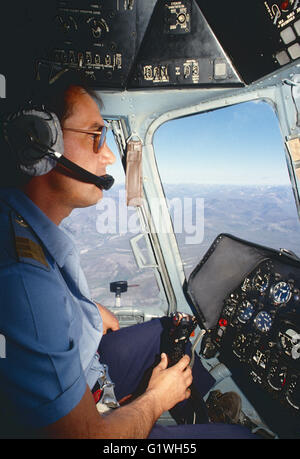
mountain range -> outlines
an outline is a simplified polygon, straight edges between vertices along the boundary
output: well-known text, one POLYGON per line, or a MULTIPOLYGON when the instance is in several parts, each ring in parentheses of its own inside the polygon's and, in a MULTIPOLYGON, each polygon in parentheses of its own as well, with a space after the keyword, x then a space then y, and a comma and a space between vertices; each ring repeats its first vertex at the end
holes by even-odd
MULTIPOLYGON (((225 232, 256 243, 277 249, 282 248, 289 249, 300 257, 300 224, 297 214, 293 193, 289 186, 259 186, 176 184, 165 185, 164 191, 169 202, 178 244, 187 279, 193 269, 201 259, 218 234, 225 232), (182 226, 178 222, 178 213, 174 216, 176 203, 182 203, 182 226), (197 230, 202 239, 195 244, 186 243, 193 240, 191 229, 197 230), (196 204, 203 204, 202 215, 196 204), (187 226, 189 233, 183 231, 187 226)), ((114 294, 110 292, 109 283, 118 280, 126 280, 131 287, 121 296, 122 306, 148 307, 159 302, 158 289, 152 268, 141 270, 137 267, 130 245, 130 239, 138 232, 133 230, 135 225, 128 225, 129 231, 124 231, 124 220, 127 210, 124 203, 124 188, 116 185, 105 197, 101 203, 84 209, 75 209, 68 218, 63 221, 62 225, 73 237, 80 253, 82 267, 86 275, 92 297, 108 306, 114 306, 114 294), (122 227, 118 224, 121 217, 123 220, 122 227)), ((133 220, 135 212, 134 207, 128 209, 128 219, 133 220)))

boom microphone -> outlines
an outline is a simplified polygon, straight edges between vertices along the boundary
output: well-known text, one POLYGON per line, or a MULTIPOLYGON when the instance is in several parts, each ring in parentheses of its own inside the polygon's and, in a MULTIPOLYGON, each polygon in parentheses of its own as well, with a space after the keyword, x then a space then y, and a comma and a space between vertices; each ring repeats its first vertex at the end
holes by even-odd
POLYGON ((60 153, 55 151, 51 148, 47 146, 42 145, 38 142, 34 142, 35 147, 44 153, 51 158, 68 170, 72 172, 77 176, 79 180, 96 185, 100 189, 108 190, 113 186, 115 179, 110 175, 106 174, 102 176, 98 176, 88 171, 65 157, 60 153))
POLYGON ((61 154, 55 151, 54 155, 57 160, 58 164, 60 164, 64 167, 77 175, 81 181, 94 184, 100 189, 109 190, 114 183, 114 178, 110 175, 106 174, 102 176, 98 176, 90 172, 79 166, 75 163, 71 161, 66 158, 61 154))

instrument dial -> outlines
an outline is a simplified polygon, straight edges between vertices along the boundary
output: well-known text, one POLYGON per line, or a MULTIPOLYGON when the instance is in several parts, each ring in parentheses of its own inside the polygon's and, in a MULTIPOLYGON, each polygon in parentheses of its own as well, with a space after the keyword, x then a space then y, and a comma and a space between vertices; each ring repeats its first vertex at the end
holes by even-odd
POLYGON ((271 329, 272 323, 272 319, 269 313, 265 311, 260 311, 257 315, 254 320, 254 323, 259 331, 264 332, 264 333, 269 331, 271 329))
POLYGON ((291 285, 287 283, 288 282, 280 281, 272 287, 271 292, 271 296, 273 300, 274 304, 278 305, 282 304, 285 304, 291 299, 292 295, 292 290, 291 285))
POLYGON ((237 317, 240 322, 245 323, 251 318, 254 312, 254 307, 251 302, 247 301, 249 300, 244 300, 242 304, 240 308, 239 307, 238 317, 237 317))
POLYGON ((265 274, 258 272, 254 277, 252 283, 253 287, 258 291, 261 293, 264 293, 267 289, 269 285, 270 275, 265 273, 265 274))
POLYGON ((90 30, 91 34, 94 39, 102 39, 105 34, 110 31, 109 27, 106 21, 102 18, 100 18, 90 17, 86 22, 90 28, 90 30))
POLYGON ((270 386, 276 391, 281 391, 284 387, 286 383, 287 377, 287 367, 283 366, 281 366, 277 367, 276 364, 270 368, 270 371, 267 379, 270 386))
POLYGON ((246 359, 246 357, 249 347, 251 343, 251 337, 250 335, 246 335, 242 333, 237 335, 232 345, 233 353, 242 360, 242 361, 246 359))
POLYGON ((295 375, 293 375, 292 374, 291 381, 287 390, 286 399, 289 404, 294 408, 299 411, 300 409, 300 394, 299 396, 300 390, 300 381, 299 376, 295 375))
POLYGON ((279 343, 281 347, 281 348, 288 356, 293 358, 294 359, 298 359, 300 356, 299 352, 300 346, 300 334, 292 328, 287 327, 286 326, 285 331, 279 331, 279 343))
POLYGON ((236 304, 235 302, 230 300, 226 300, 225 303, 225 305, 223 311, 223 315, 230 318, 231 316, 234 312, 236 308, 236 304))

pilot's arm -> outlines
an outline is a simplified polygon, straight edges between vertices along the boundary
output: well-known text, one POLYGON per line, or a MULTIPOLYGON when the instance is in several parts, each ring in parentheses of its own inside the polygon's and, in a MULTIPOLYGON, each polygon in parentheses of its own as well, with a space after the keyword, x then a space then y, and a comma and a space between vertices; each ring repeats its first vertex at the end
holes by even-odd
POLYGON ((61 438, 78 438, 101 439, 132 438, 136 439, 141 438, 147 438, 155 422, 163 412, 169 410, 176 404, 190 396, 190 391, 188 388, 192 381, 191 371, 189 365, 189 357, 185 356, 173 367, 167 368, 168 362, 166 354, 162 354, 161 361, 154 369, 146 392, 134 401, 127 405, 114 410, 103 416, 98 413, 93 397, 88 386, 83 397, 76 407, 68 414, 54 423, 45 427, 42 432, 46 437, 61 438))
POLYGON ((120 329, 119 321, 118 320, 115 314, 114 314, 108 309, 99 303, 94 300, 94 302, 97 306, 99 310, 102 319, 103 325, 103 334, 106 334, 108 330, 110 330, 115 331, 120 329))
POLYGON ((76 338, 80 332, 80 326, 69 312, 69 304, 64 305, 57 299, 67 300, 63 283, 58 286, 54 272, 28 264, 18 263, 0 271, 2 300, 5 307, 1 308, 0 318, 1 330, 6 339, 7 357, 0 360, 0 402, 3 422, 12 419, 10 433, 16 433, 19 428, 26 430, 24 436, 38 435, 54 437, 79 438, 146 438, 155 422, 161 414, 189 396, 192 376, 187 355, 173 367, 167 368, 167 356, 163 354, 160 364, 154 369, 146 392, 132 403, 114 410, 103 417, 98 412, 81 364, 80 352, 76 338))

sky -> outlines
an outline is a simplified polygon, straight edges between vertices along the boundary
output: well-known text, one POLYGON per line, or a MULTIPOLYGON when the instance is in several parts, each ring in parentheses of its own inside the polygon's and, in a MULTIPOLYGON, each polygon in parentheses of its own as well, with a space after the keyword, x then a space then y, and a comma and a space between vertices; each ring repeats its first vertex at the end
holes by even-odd
MULTIPOLYGON (((205 113, 170 121, 159 127, 154 136, 154 147, 159 169, 163 183, 199 183, 249 185, 255 184, 263 185, 286 184, 290 183, 286 164, 284 147, 277 118, 272 107, 265 102, 249 102, 205 113)), ((124 182, 120 161, 117 157, 116 165, 109 168, 108 172, 115 176, 117 183, 124 182)), ((117 156, 119 156, 112 135, 108 139, 108 144, 117 156)))

